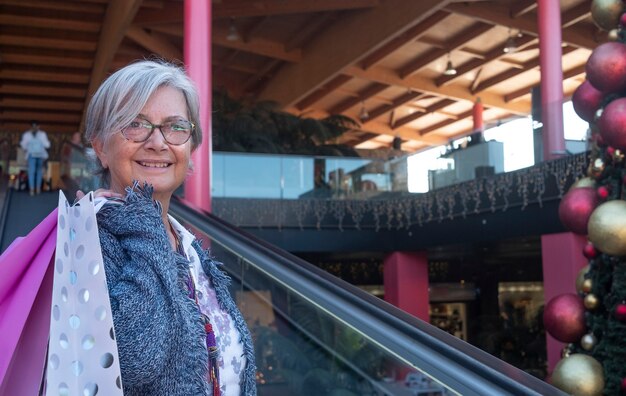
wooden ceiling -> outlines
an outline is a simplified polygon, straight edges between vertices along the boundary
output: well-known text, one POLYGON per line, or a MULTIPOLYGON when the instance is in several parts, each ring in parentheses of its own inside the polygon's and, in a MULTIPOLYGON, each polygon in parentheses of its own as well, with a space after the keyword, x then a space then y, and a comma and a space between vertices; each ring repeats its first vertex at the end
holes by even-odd
MULTIPOLYGON (((277 101, 290 113, 317 118, 339 113, 358 120, 364 108, 369 116, 358 130, 347 132, 339 141, 362 148, 388 147, 395 136, 403 139, 403 150, 417 151, 472 132, 471 106, 478 97, 483 102, 485 123, 531 113, 530 89, 540 83, 536 1, 522 0, 470 1, 418 0, 213 0, 213 86, 225 89, 235 96, 277 101), (518 49, 507 54, 503 50, 509 37, 515 41, 518 49), (443 73, 449 60, 458 72, 451 77, 443 73)), ((156 55, 168 59, 182 59, 183 37, 183 0, 0 0, 0 130, 25 130, 30 119, 39 119, 43 128, 53 133, 79 130, 87 100, 106 75, 132 61, 156 55)), ((589 16, 591 0, 561 0, 564 89, 566 98, 584 80, 584 65, 592 49, 606 40, 606 33, 597 29, 589 16)))

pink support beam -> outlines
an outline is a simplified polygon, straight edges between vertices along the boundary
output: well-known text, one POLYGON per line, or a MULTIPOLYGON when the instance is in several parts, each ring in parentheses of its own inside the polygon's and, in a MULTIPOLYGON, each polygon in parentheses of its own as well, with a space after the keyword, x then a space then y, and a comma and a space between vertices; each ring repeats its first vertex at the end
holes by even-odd
POLYGON ((538 27, 540 51, 541 85, 542 118, 543 126, 543 145, 544 161, 557 158, 565 154, 565 145, 563 125, 563 112, 562 108, 563 98, 563 80, 562 65, 560 0, 538 0, 538 27))
MULTIPOLYGON (((541 242, 543 269, 544 297, 546 304, 555 296, 565 293, 576 293, 575 282, 579 271, 588 263, 582 252, 586 241, 586 237, 570 233, 560 233, 558 234, 552 234, 542 235, 541 242)), ((546 333, 547 343, 547 348, 548 370, 551 372, 560 359, 562 349, 566 345, 546 333)))
POLYGON ((477 98, 473 106, 472 112, 473 126, 473 132, 484 132, 484 125, 483 114, 484 108, 480 98, 477 98))
POLYGON ((185 185, 185 200, 206 211, 211 212, 211 164, 212 152, 210 111, 211 107, 211 94, 212 90, 211 81, 211 2, 204 0, 184 0, 184 55, 187 72, 196 85, 200 99, 200 121, 202 128, 202 143, 192 155, 194 166, 194 171, 187 179, 185 185))
POLYGON ((428 262, 427 257, 425 252, 394 252, 385 258, 384 265, 384 280, 385 300, 408 313, 413 315, 429 323, 429 303, 428 262))

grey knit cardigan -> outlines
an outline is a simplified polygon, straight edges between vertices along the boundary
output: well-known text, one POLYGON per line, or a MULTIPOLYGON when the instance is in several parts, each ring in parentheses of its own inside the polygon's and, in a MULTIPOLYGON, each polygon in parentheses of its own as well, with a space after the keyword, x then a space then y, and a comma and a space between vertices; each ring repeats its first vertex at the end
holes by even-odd
MULTIPOLYGON (((208 395, 212 392, 207 380, 208 355, 205 340, 205 333, 197 305, 188 295, 184 285, 189 273, 188 268, 189 262, 171 248, 161 217, 161 208, 157 201, 152 201, 152 188, 146 184, 142 189, 136 182, 133 188, 127 188, 127 194, 123 204, 107 204, 97 213, 98 226, 113 316, 115 335, 118 347, 124 395, 177 396, 208 395)), ((242 376, 241 387, 243 395, 256 395, 254 353, 250 333, 227 288, 230 280, 195 240, 193 246, 197 251, 203 267, 215 290, 220 307, 231 315, 241 336, 247 363, 242 376)))

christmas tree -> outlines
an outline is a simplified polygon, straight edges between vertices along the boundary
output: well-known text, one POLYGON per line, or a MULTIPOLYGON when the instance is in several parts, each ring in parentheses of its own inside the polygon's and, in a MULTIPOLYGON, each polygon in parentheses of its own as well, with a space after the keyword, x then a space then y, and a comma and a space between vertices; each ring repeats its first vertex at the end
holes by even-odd
POLYGON ((589 241, 582 252, 589 261, 588 265, 580 271, 576 284, 577 294, 562 294, 549 301, 544 312, 545 329, 556 339, 568 344, 552 375, 552 383, 566 392, 577 395, 626 395, 626 162, 624 158, 626 151, 626 30, 626 9, 622 0, 593 0, 591 8, 592 18, 599 27, 610 32, 608 36, 611 41, 596 47, 586 64, 586 81, 578 87, 572 98, 574 109, 580 117, 589 123, 591 151, 587 177, 578 181, 562 199, 559 209, 559 216, 565 227, 574 233, 587 235, 589 241))

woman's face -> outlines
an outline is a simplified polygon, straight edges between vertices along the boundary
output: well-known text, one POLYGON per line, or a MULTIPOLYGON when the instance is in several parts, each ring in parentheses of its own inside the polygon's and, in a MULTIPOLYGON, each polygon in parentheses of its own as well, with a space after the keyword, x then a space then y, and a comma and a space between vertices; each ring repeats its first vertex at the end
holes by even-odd
MULTIPOLYGON (((150 183, 154 188, 154 199, 158 199, 163 203, 168 202, 173 192, 183 183, 189 168, 191 149, 191 139, 181 145, 170 145, 165 140, 158 127, 145 142, 137 143, 126 139, 119 131, 115 131, 104 141, 94 141, 94 148, 103 166, 110 171, 111 183, 111 189, 122 194, 125 188, 132 185, 133 180, 150 183)), ((174 118, 180 118, 189 119, 185 98, 181 91, 173 87, 163 86, 153 93, 138 116, 156 126, 174 118)))

